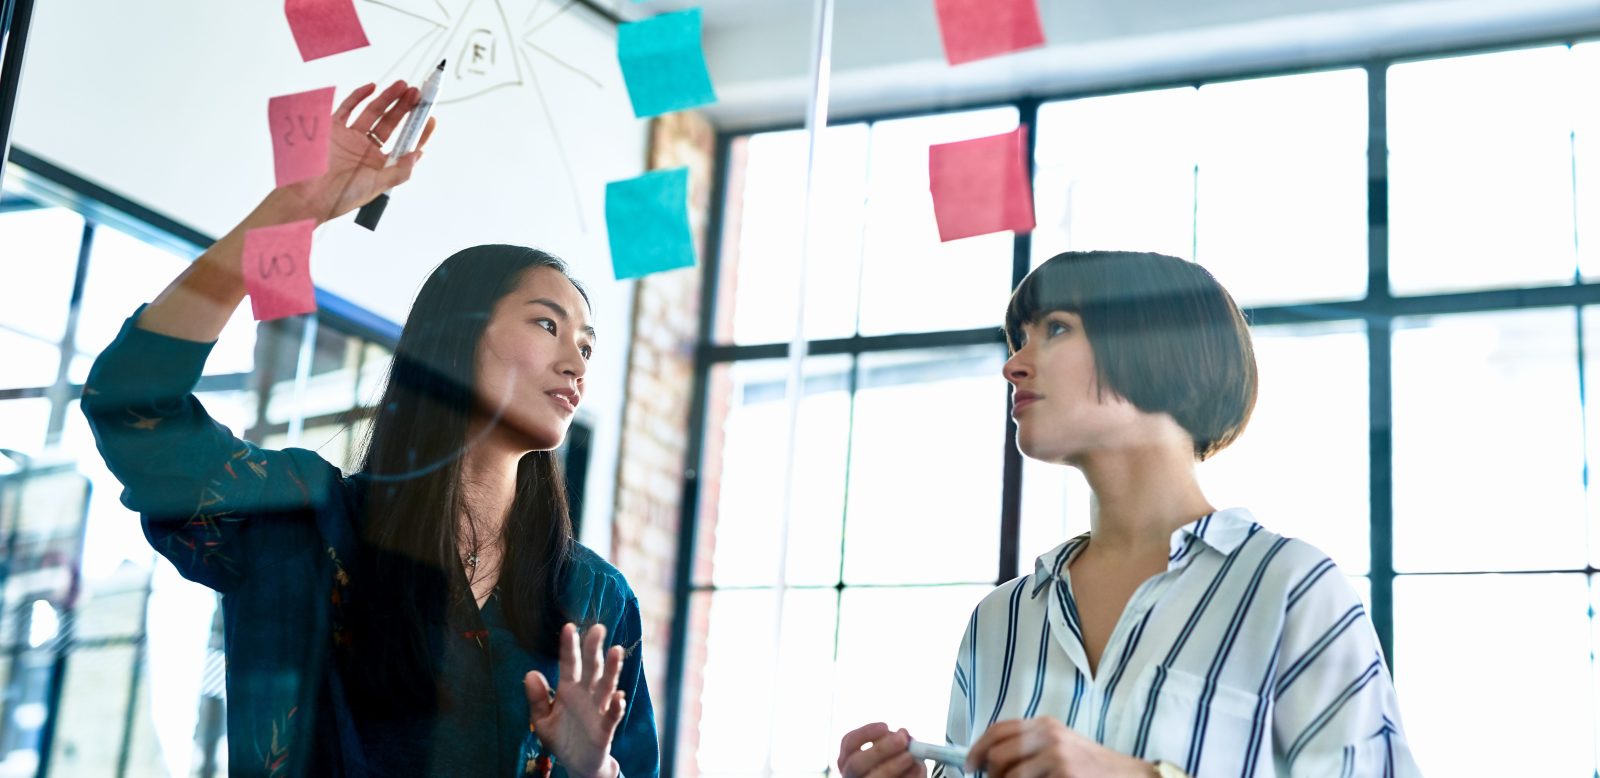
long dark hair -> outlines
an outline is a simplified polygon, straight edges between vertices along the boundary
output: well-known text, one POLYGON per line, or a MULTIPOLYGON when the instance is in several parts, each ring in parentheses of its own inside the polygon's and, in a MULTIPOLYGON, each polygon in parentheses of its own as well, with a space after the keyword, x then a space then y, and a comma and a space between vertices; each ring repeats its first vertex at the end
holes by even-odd
MULTIPOLYGON (((445 623, 452 603, 476 603, 454 570, 462 563, 456 520, 463 509, 461 456, 471 445, 469 426, 475 407, 475 354, 496 303, 517 288, 527 271, 550 267, 572 280, 563 261, 540 250, 510 245, 483 245, 459 251, 440 264, 423 285, 406 320, 368 438, 359 477, 366 481, 360 563, 352 577, 347 607, 351 636, 347 658, 358 706, 431 710, 440 704, 438 681, 445 623)), ((513 634, 525 648, 554 657, 561 626, 568 620, 557 599, 574 543, 563 477, 554 451, 533 451, 520 459, 513 505, 504 526, 499 586, 502 607, 513 634)), ((587 304, 588 295, 573 281, 587 304)))

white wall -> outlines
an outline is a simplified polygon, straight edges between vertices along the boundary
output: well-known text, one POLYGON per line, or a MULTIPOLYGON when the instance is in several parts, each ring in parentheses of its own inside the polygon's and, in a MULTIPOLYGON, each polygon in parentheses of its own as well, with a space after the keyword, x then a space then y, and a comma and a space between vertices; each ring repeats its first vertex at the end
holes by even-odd
MULTIPOLYGON (((427 45, 408 51, 435 27, 417 16, 442 16, 442 8, 493 7, 493 0, 355 2, 372 46, 308 63, 301 63, 279 2, 56 0, 36 4, 13 134, 14 145, 214 237, 225 232, 273 186, 273 166, 265 113, 268 97, 332 85, 343 95, 365 81, 420 77, 427 45), (402 58, 416 66, 394 70, 402 58)), ((643 168, 648 122, 633 118, 615 58, 615 30, 611 24, 576 6, 528 38, 598 81, 598 86, 536 53, 529 53, 539 89, 529 80, 436 108, 440 127, 415 178, 394 196, 378 232, 368 232, 346 219, 318 230, 312 267, 318 286, 398 323, 403 320, 417 289, 433 266, 456 250, 478 243, 509 242, 541 247, 564 257, 591 292, 600 338, 583 416, 597 431, 586 493, 584 541, 607 552, 634 284, 612 281, 603 210, 605 182, 638 174, 643 168), (554 133, 539 102, 541 90, 554 121, 554 133)), ((537 23, 561 4, 531 0, 499 0, 509 26, 527 31, 524 21, 538 5, 537 23)))

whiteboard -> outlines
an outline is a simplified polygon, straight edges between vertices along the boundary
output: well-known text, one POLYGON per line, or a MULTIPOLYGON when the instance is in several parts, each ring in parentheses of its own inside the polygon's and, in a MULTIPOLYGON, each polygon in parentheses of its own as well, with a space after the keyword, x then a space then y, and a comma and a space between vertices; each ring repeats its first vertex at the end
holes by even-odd
POLYGON ((452 70, 435 113, 441 126, 415 179, 395 196, 376 234, 340 222, 319 230, 314 271, 319 285, 389 319, 401 321, 425 272, 449 253, 476 242, 522 242, 551 250, 571 261, 586 280, 600 286, 609 276, 603 214, 604 182, 637 174, 643 169, 646 123, 633 117, 615 60, 615 27, 581 7, 544 0, 354 0, 372 46, 306 63, 301 62, 279 2, 223 3, 194 0, 130 3, 111 0, 38 3, 19 96, 14 144, 144 205, 214 236, 232 226, 272 185, 272 158, 264 107, 270 96, 329 86, 344 94, 364 81, 404 77, 416 81, 441 57, 490 46, 494 56, 490 66, 452 70))
POLYGON ((354 0, 371 46, 303 63, 278 0, 245 3, 210 0, 63 0, 36 4, 13 128, 13 145, 206 234, 220 236, 246 214, 273 185, 273 162, 266 108, 269 97, 335 85, 340 97, 362 83, 404 77, 415 82, 441 58, 477 47, 480 62, 447 78, 434 114, 441 123, 413 180, 395 193, 376 233, 354 225, 349 215, 317 230, 311 264, 317 285, 391 321, 401 322, 427 273, 448 255, 472 244, 503 242, 536 246, 565 258, 590 291, 600 338, 583 419, 597 428, 584 521, 586 541, 606 548, 634 284, 612 281, 604 220, 604 183, 638 175, 644 168, 648 123, 633 116, 615 55, 616 27, 580 6, 549 0, 354 0))

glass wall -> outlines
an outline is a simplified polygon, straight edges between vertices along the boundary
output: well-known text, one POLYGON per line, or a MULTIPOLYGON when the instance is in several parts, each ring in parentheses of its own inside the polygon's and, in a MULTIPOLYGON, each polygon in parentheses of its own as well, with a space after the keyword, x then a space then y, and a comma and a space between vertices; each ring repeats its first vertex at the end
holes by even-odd
MULTIPOLYGON (((0 775, 177 776, 226 775, 223 666, 217 597, 211 590, 184 579, 145 542, 137 516, 119 503, 120 486, 104 465, 77 404, 89 366, 141 303, 151 300, 199 251, 170 236, 135 235, 54 204, 27 184, 25 171, 11 169, 0 205, 0 244, 8 261, 26 263, 29 272, 13 274, 0 287, 0 352, 8 356, 0 377, 0 566, 0 690, 0 775)), ((375 400, 392 345, 341 332, 336 317, 300 317, 257 325, 244 305, 221 334, 196 393, 210 414, 242 438, 269 446, 296 445, 309 448, 347 469, 368 406, 375 400)))
POLYGON ((1194 260, 1211 270, 1249 311, 1260 370, 1260 400, 1244 437, 1198 470, 1213 504, 1247 506, 1268 528, 1309 541, 1333 557, 1363 595, 1390 658, 1415 754, 1426 773, 1592 776, 1600 764, 1600 675, 1596 671, 1600 514, 1587 477, 1600 429, 1587 411, 1600 310, 1600 103, 1600 42, 1367 65, 840 125, 825 131, 805 303, 808 345, 790 504, 783 506, 787 429, 784 350, 793 326, 804 135, 790 130, 731 137, 717 282, 719 317, 709 334, 697 545, 674 766, 678 776, 831 775, 841 733, 879 719, 935 742, 943 736, 950 665, 968 614, 982 595, 1089 525, 1089 487, 1074 469, 1008 459, 1001 314, 1016 273, 1064 250, 1147 249, 1194 260), (926 179, 927 145, 1006 132, 1024 122, 1034 138, 1036 231, 937 243, 926 179))

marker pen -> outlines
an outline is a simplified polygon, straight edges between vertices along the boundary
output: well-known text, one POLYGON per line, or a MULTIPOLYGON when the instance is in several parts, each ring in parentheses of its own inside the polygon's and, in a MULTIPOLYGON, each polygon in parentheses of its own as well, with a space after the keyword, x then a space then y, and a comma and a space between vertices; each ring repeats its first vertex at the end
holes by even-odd
POLYGON ((909 744, 909 751, 913 757, 919 760, 931 760, 953 766, 959 770, 963 769, 968 753, 967 749, 951 745, 936 745, 913 740, 909 744))
MULTIPOLYGON (((420 89, 419 102, 409 113, 386 163, 386 167, 394 165, 400 158, 414 150, 436 99, 444 73, 445 61, 441 60, 438 66, 425 80, 420 89)), ((387 190, 360 208, 355 219, 356 223, 374 231, 388 202, 390 190, 387 190)))

